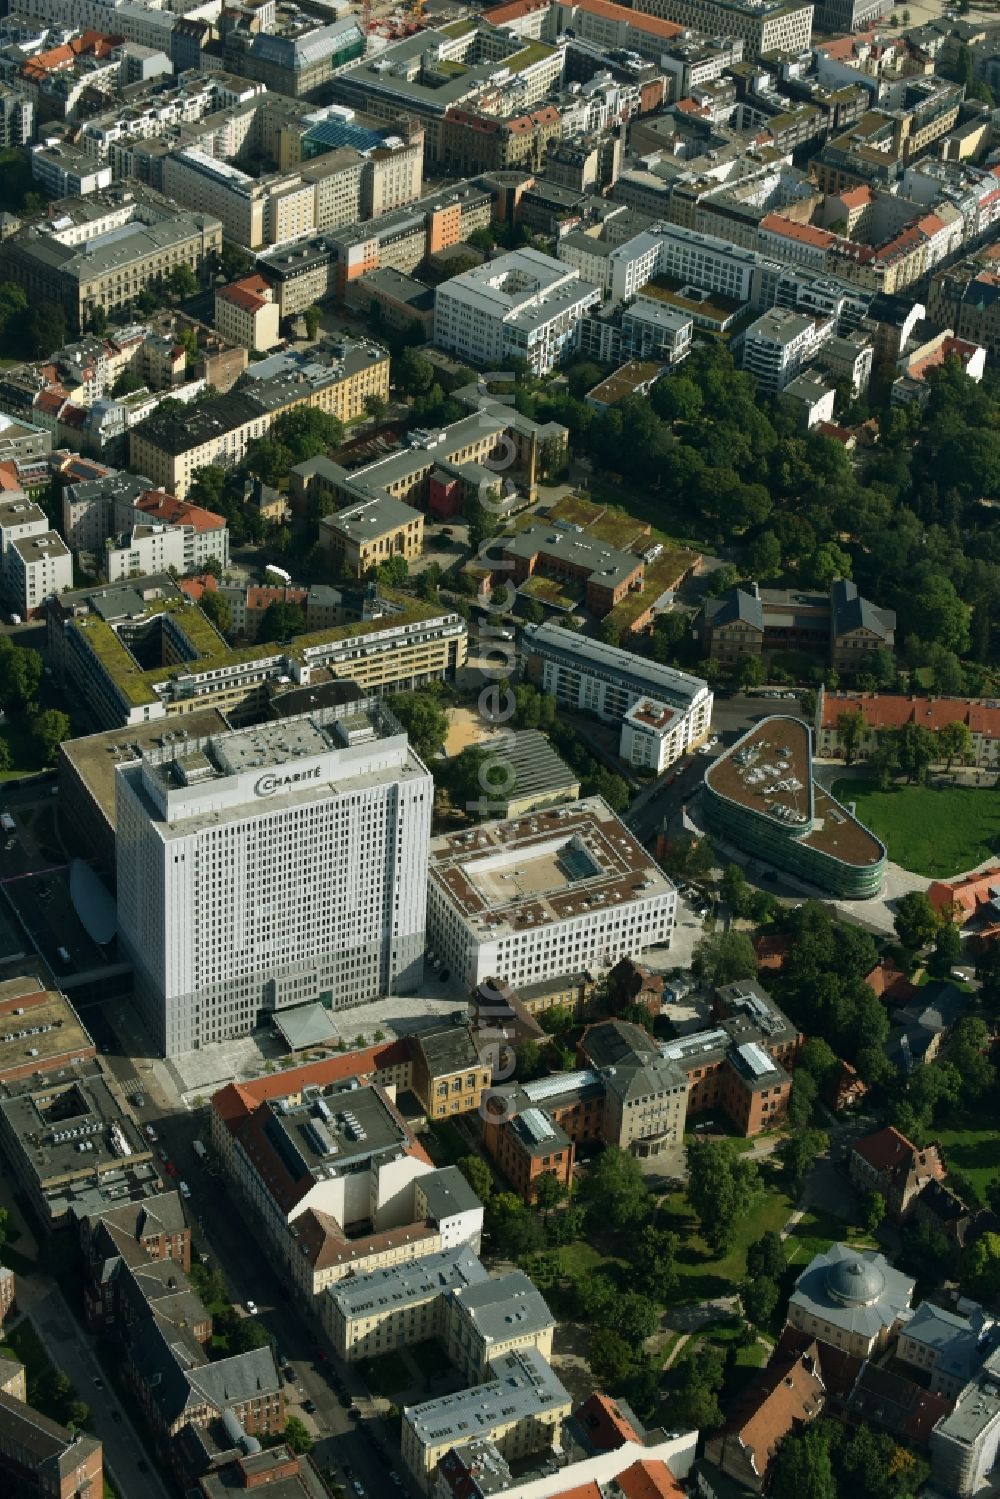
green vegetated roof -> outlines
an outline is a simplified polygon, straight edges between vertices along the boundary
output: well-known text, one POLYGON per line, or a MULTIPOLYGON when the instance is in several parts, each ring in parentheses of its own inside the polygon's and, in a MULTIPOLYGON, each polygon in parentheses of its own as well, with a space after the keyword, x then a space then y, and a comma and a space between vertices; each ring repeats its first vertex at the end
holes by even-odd
MULTIPOLYGON (((665 544, 664 550, 656 560, 645 569, 643 588, 641 592, 630 592, 605 616, 621 629, 625 628, 648 609, 658 596, 695 562, 698 554, 687 549, 665 544)), ((649 537, 647 542, 652 545, 654 538, 649 537)))
POLYGON ((528 67, 553 54, 553 47, 539 41, 531 41, 517 52, 503 60, 503 65, 516 72, 528 67))
MULTIPOLYGON (((177 622, 196 654, 188 665, 193 670, 235 666, 281 653, 300 659, 306 649, 330 643, 340 639, 376 632, 387 627, 387 618, 357 621, 298 636, 286 645, 259 643, 239 648, 229 647, 197 604, 174 600, 151 605, 145 618, 168 612, 180 616, 177 622)), ((95 614, 84 619, 71 621, 103 664, 117 686, 135 706, 156 701, 155 687, 184 672, 186 663, 176 662, 143 671, 113 628, 95 614)), ((383 590, 382 596, 386 601, 403 604, 403 612, 387 617, 390 625, 416 623, 441 611, 435 606, 423 603, 407 595, 383 590)))

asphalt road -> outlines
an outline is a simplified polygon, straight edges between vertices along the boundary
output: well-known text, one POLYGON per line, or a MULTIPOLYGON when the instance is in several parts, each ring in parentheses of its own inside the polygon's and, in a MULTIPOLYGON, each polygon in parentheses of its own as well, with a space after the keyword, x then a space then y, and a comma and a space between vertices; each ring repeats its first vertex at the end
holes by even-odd
POLYGON ((101 1370, 87 1338, 59 1290, 54 1287, 30 1300, 29 1315, 54 1364, 69 1377, 79 1398, 91 1407, 94 1430, 103 1443, 104 1463, 110 1478, 121 1499, 172 1499, 171 1491, 163 1484, 144 1448, 142 1440, 114 1393, 103 1380, 101 1370))

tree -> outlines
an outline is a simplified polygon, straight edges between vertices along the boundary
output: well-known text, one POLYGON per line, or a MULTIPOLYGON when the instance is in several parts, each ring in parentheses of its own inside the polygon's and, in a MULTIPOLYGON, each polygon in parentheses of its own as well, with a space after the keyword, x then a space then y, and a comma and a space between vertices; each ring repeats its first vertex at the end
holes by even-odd
POLYGON ((867 725, 864 715, 859 709, 840 713, 837 718, 836 724, 838 736, 845 762, 848 767, 853 763, 865 732, 867 725))
POLYGON ((649 1191, 638 1163, 632 1155, 614 1146, 608 1146, 586 1174, 580 1186, 580 1196, 594 1222, 620 1229, 636 1226, 648 1217, 650 1206, 649 1191))
POLYGON ((376 581, 384 587, 397 588, 403 585, 409 577, 409 568, 406 558, 400 554, 396 554, 380 564, 376 569, 376 581))
POLYGON ((409 347, 403 350, 397 359, 392 362, 392 374, 395 382, 407 396, 413 397, 428 394, 434 383, 434 366, 426 356, 409 347))
POLYGON ((748 558, 750 571, 753 577, 759 581, 769 582, 779 577, 782 570, 782 560, 781 545, 776 535, 770 531, 765 531, 756 538, 751 545, 748 558))
POLYGON ((679 1241, 677 1235, 650 1224, 644 1228, 632 1253, 632 1264, 638 1287, 655 1302, 665 1303, 676 1287, 679 1279, 676 1263, 679 1241))
POLYGON ((909 891, 900 898, 893 923, 897 936, 904 947, 915 952, 926 946, 933 938, 939 923, 938 915, 925 892, 921 891, 909 891))
POLYGON ((427 760, 437 756, 447 733, 448 722, 436 696, 428 690, 394 694, 390 700, 389 706, 406 731, 412 745, 422 759, 427 760))
POLYGON ((274 600, 265 610, 260 623, 258 639, 265 642, 281 642, 303 633, 306 627, 305 615, 299 605, 285 600, 274 600))
POLYGON ((493 1178, 488 1164, 478 1156, 468 1155, 458 1160, 456 1164, 481 1202, 485 1205, 493 1194, 493 1178))
POLYGON ((98 304, 94 306, 87 321, 87 328, 89 332, 98 337, 103 337, 108 327, 108 319, 106 311, 102 305, 98 304))
POLYGON ((837 1499, 837 1487, 825 1433, 817 1425, 809 1425, 799 1432, 787 1435, 781 1442, 771 1466, 771 1479, 770 1492, 773 1499, 837 1499))
POLYGON ((179 264, 170 271, 168 278, 168 287, 171 294, 179 300, 185 300, 195 295, 199 289, 198 279, 190 267, 185 264, 179 264))
POLYGON ((510 1192, 494 1193, 487 1207, 486 1223, 490 1237, 498 1252, 512 1258, 527 1254, 541 1246, 542 1242, 541 1224, 516 1194, 510 1192))
POLYGON ((230 1307, 229 1312, 216 1320, 225 1322, 228 1351, 230 1355, 244 1353, 273 1344, 273 1339, 263 1324, 255 1318, 241 1316, 230 1307))
POLYGON ((788 1122, 795 1131, 807 1128, 811 1122, 819 1090, 818 1083, 811 1073, 797 1066, 793 1078, 788 1110, 788 1122))
POLYGON ((946 769, 950 772, 953 761, 957 759, 961 762, 967 762, 973 755, 973 741, 971 732, 967 724, 961 721, 954 721, 945 725, 938 731, 937 741, 940 752, 946 759, 946 769))
POLYGON ((732 1141, 694 1141, 687 1149, 688 1180, 686 1188, 687 1201, 697 1216, 701 1233, 715 1254, 720 1254, 732 1243, 739 1221, 749 1210, 759 1189, 760 1179, 756 1164, 747 1156, 738 1154, 732 1141))
POLYGON ((935 736, 925 726, 914 723, 908 723, 895 731, 898 760, 900 768, 910 782, 922 783, 926 777, 926 773, 936 754, 935 736))
POLYGON ((388 404, 384 397, 376 392, 365 397, 365 410, 376 425, 383 420, 388 409, 388 404))
POLYGON ((866 1195, 862 1205, 862 1226, 869 1235, 874 1235, 885 1218, 887 1205, 884 1195, 878 1192, 871 1192, 866 1195))
POLYGON ((956 1071, 960 1079, 962 1103, 972 1107, 984 1100, 990 1093, 996 1083, 996 1071, 989 1060, 990 1032, 985 1022, 977 1016, 962 1016, 955 1025, 947 1046, 947 1061, 956 1071))
POLYGON ((963 1291, 985 1302, 991 1302, 1000 1295, 1000 1233, 986 1232, 964 1251, 961 1264, 961 1283, 963 1291))
POLYGON ((780 1294, 779 1285, 768 1276, 756 1276, 740 1284, 739 1292, 744 1312, 749 1322, 758 1327, 767 1326, 777 1306, 780 1294))
POLYGON ((32 736, 38 746, 45 764, 50 765, 54 764, 59 746, 66 740, 71 737, 72 729, 71 721, 68 715, 60 710, 48 709, 35 714, 31 719, 30 728, 32 736))
POLYGON ((289 450, 292 464, 298 464, 340 446, 343 442, 344 430, 340 420, 316 407, 301 405, 281 414, 275 421, 270 430, 271 439, 289 450))
POLYGON ((961 959, 962 942, 959 928, 952 920, 941 920, 933 940, 933 949, 928 962, 928 970, 936 977, 943 978, 948 976, 953 968, 961 959))
POLYGON ((22 710, 35 701, 43 672, 43 660, 40 653, 32 649, 13 644, 9 637, 0 637, 0 702, 9 710, 22 710))
POLYGON ((776 1152, 781 1164, 789 1179, 794 1195, 798 1195, 804 1185, 806 1177, 818 1158, 829 1147, 829 1138, 822 1130, 808 1128, 798 1130, 783 1139, 776 1152))
POLYGON ((313 1447, 313 1439, 302 1420, 295 1416, 288 1416, 284 1430, 284 1440, 293 1453, 297 1455, 303 1455, 309 1453, 313 1447))
POLYGON ((567 1193, 566 1183, 552 1170, 541 1173, 534 1182, 534 1202, 543 1215, 543 1222, 547 1224, 552 1210, 565 1200, 567 1193))
POLYGON ((690 1353, 687 1348, 678 1368, 678 1381, 670 1409, 681 1427, 696 1427, 705 1432, 722 1425, 723 1417, 718 1397, 724 1383, 725 1369, 721 1350, 708 1345, 693 1347, 689 1344, 690 1353))
POLYGON ((819 1093, 831 1086, 839 1073, 841 1064, 836 1054, 827 1042, 819 1037, 812 1037, 804 1045, 798 1058, 794 1076, 797 1081, 799 1074, 810 1074, 816 1082, 819 1093))
POLYGON ((764 1277, 780 1283, 787 1264, 784 1248, 780 1235, 775 1230, 770 1230, 748 1246, 746 1260, 748 1277, 755 1278, 764 1277))
POLYGON ((591 1334, 588 1352, 588 1361, 591 1372, 600 1386, 614 1389, 621 1386, 628 1378, 632 1370, 633 1360, 631 1347, 618 1333, 610 1329, 598 1328, 591 1334))
POLYGON ((720 879, 720 897, 736 918, 745 915, 750 895, 750 890, 742 868, 736 864, 729 864, 720 879))
POLYGON ((760 686, 765 680, 765 670, 763 660, 757 655, 748 655, 739 663, 737 678, 740 686, 746 689, 760 686))
POLYGON ((199 600, 199 604, 203 612, 220 633, 224 635, 228 634, 232 626, 232 613, 229 601, 224 594, 216 590, 210 590, 206 589, 199 600))
POLYGON ((200 505, 211 510, 217 511, 222 503, 227 477, 225 469, 217 465, 206 465, 194 471, 190 492, 193 499, 200 505))
POLYGON ((33 353, 38 357, 45 358, 61 348, 65 344, 67 336, 67 326, 65 313, 61 305, 46 301, 41 301, 32 308, 28 320, 28 340, 33 353))
POLYGON ((314 304, 310 304, 304 310, 302 315, 306 330, 308 340, 315 340, 319 329, 322 315, 320 308, 314 304))
POLYGON ((692 959, 692 972, 706 985, 713 988, 745 979, 757 977, 757 959, 750 937, 744 932, 731 931, 724 933, 712 933, 701 938, 695 946, 692 959))

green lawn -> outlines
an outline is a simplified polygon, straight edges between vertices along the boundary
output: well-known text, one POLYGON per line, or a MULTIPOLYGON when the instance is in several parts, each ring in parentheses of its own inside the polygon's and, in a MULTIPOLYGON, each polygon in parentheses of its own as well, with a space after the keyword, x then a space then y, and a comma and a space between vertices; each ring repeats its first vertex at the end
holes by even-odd
POLYGON ((843 779, 834 784, 833 795, 842 802, 855 801, 858 818, 886 844, 890 858, 906 869, 930 878, 949 878, 972 868, 1000 852, 1000 791, 949 786, 940 790, 920 787, 898 787, 882 793, 871 782, 855 779, 843 779))
POLYGON ((11 768, 7 770, 0 770, 0 781, 9 781, 44 768, 44 761, 39 752, 37 743, 23 722, 10 719, 6 723, 0 724, 0 739, 8 748, 11 760, 11 768))
POLYGON ((934 1128, 934 1138, 941 1143, 946 1163, 964 1173, 981 1200, 985 1203, 985 1189, 1000 1173, 1000 1116, 996 1115, 991 1119, 981 1115, 976 1120, 958 1122, 948 1127, 934 1128))
POLYGON ((877 1247, 874 1239, 844 1220, 820 1208, 810 1208, 792 1228, 785 1243, 787 1261, 790 1265, 805 1266, 816 1254, 826 1251, 835 1240, 848 1243, 860 1249, 877 1247))

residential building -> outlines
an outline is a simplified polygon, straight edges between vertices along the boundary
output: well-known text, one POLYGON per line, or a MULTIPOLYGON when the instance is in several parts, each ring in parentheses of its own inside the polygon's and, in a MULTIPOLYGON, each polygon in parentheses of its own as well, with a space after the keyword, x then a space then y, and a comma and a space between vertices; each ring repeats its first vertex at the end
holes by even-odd
POLYGON ((31 169, 34 180, 54 198, 69 197, 82 197, 112 187, 112 171, 110 166, 100 164, 86 152, 63 142, 48 141, 33 148, 31 152, 31 169))
POLYGON ((201 276, 211 256, 222 249, 222 226, 218 219, 205 214, 181 212, 149 190, 122 195, 104 194, 88 216, 83 213, 86 204, 62 217, 26 227, 0 242, 0 275, 22 287, 33 302, 47 301, 62 306, 71 329, 83 328, 97 308, 110 315, 130 307, 144 289, 167 278, 172 270, 183 265, 201 276))
POLYGON ((279 353, 249 366, 233 392, 205 401, 185 412, 154 413, 129 432, 129 458, 132 469, 148 474, 155 484, 183 501, 197 469, 209 464, 231 467, 242 461, 251 442, 265 435, 279 415, 303 405, 318 408, 346 423, 365 413, 365 401, 371 396, 388 399, 389 356, 381 347, 363 340, 344 342, 331 362, 321 362, 298 353, 279 353))
POLYGON ((744 336, 742 360, 742 368, 752 376, 763 393, 772 396, 779 395, 810 358, 822 338, 822 331, 811 316, 785 309, 775 308, 765 313, 748 327, 744 336))
MULTIPOLYGON (((161 490, 147 488, 135 502, 133 512, 137 521, 146 517, 151 525, 170 527, 181 531, 183 560, 178 570, 186 574, 196 572, 214 560, 223 571, 229 567, 229 530, 223 516, 161 490)), ((142 568, 145 575, 164 571, 162 567, 142 568)), ((121 503, 116 508, 117 518, 122 519, 121 503)))
POLYGON ((34 617, 42 611, 47 600, 73 588, 73 570, 71 553, 57 532, 48 529, 38 534, 14 540, 4 549, 2 560, 3 591, 8 604, 23 618, 34 617))
POLYGON ((472 834, 442 835, 431 840, 427 914, 429 945, 470 990, 489 977, 501 978, 515 987, 582 968, 610 967, 621 957, 639 954, 651 946, 671 942, 676 896, 675 889, 599 796, 532 816, 528 822, 481 823, 472 834))
POLYGON ((325 1499, 326 1487, 317 1467, 308 1456, 295 1456, 287 1445, 282 1444, 262 1451, 252 1451, 248 1454, 241 1449, 248 1443, 246 1437, 237 1446, 238 1455, 199 1478, 199 1495, 206 1499, 230 1499, 234 1490, 247 1490, 267 1484, 270 1499, 325 1499))
POLYGON ((600 289, 581 281, 578 273, 535 249, 513 251, 444 283, 436 289, 434 339, 439 345, 491 370, 504 370, 514 359, 525 360, 535 375, 548 374, 564 358, 579 348, 580 324, 585 312, 600 301, 600 289))
POLYGON ((459 1287, 488 1281, 488 1274, 468 1244, 428 1255, 407 1265, 392 1266, 356 1275, 329 1286, 321 1299, 321 1319, 339 1356, 347 1362, 376 1357, 395 1349, 441 1336, 445 1323, 445 1304, 450 1293, 459 1287))
POLYGON ((35 109, 34 102, 20 91, 3 86, 0 90, 0 147, 5 149, 27 146, 33 141, 35 130, 35 109))
POLYGON ((848 1159, 849 1174, 855 1187, 864 1194, 875 1192, 885 1199, 887 1210, 893 1219, 899 1220, 908 1215, 918 1195, 929 1181, 940 1181, 946 1176, 946 1169, 939 1146, 934 1143, 920 1149, 893 1127, 888 1127, 853 1143, 848 1159))
POLYGON ((788 1324, 803 1333, 864 1359, 885 1351, 908 1317, 915 1280, 899 1272, 878 1251, 861 1251, 836 1242, 827 1250, 816 1255, 798 1276, 788 1306, 788 1324))
POLYGON ((449 677, 466 661, 468 632, 460 616, 406 597, 367 596, 348 612, 349 621, 314 631, 280 647, 265 643, 255 650, 230 648, 198 607, 187 599, 170 577, 162 575, 110 587, 83 589, 49 601, 47 651, 53 675, 83 693, 98 721, 109 728, 148 723, 217 708, 235 722, 254 716, 267 705, 276 684, 288 679, 303 688, 318 680, 353 681, 361 692, 412 688, 449 677))
MULTIPOLYGON (((728 665, 774 650, 814 651, 838 669, 852 672, 865 669, 868 658, 878 651, 892 651, 894 646, 895 612, 878 606, 859 594, 853 581, 837 579, 827 595, 795 589, 766 589, 755 583, 740 584, 704 604, 697 627, 705 655, 728 665)), ((819 729, 818 753, 829 754, 829 742, 819 729)))
POLYGON ((317 26, 307 20, 302 29, 285 35, 265 29, 252 34, 236 29, 228 33, 224 53, 226 68, 265 84, 269 91, 295 98, 307 98, 330 85, 344 65, 364 56, 366 43, 365 33, 356 16, 348 16, 325 26, 317 26))
POLYGON ((478 1112, 484 1092, 492 1081, 491 1067, 481 1059, 473 1033, 464 1024, 418 1031, 412 1039, 413 1066, 412 1087, 430 1120, 441 1119, 457 1113, 478 1112))
POLYGON ((783 1357, 775 1354, 763 1371, 752 1380, 729 1411, 724 1426, 706 1442, 705 1458, 742 1488, 759 1494, 764 1491, 772 1461, 784 1439, 798 1434, 805 1425, 821 1413, 825 1402, 825 1390, 817 1354, 814 1350, 783 1357))
POLYGON ((77 1225, 84 1268, 84 1310, 88 1326, 95 1331, 109 1330, 119 1319, 120 1311, 117 1276, 122 1265, 140 1269, 150 1262, 165 1263, 186 1276, 191 1269, 191 1234, 179 1192, 169 1191, 143 1201, 113 1206, 79 1218, 77 1225))
POLYGON ((48 534, 50 529, 49 521, 42 507, 18 491, 9 491, 0 496, 0 564, 9 547, 16 541, 29 540, 48 534))
POLYGON ((215 325, 218 331, 231 342, 244 347, 253 352, 267 351, 279 341, 279 306, 272 287, 260 274, 254 274, 215 291, 215 325))
POLYGON ((510 537, 501 537, 497 544, 516 584, 522 583, 538 570, 540 575, 582 581, 584 585, 586 608, 599 617, 603 617, 630 591, 641 591, 644 573, 644 559, 639 553, 619 549, 590 535, 582 535, 534 523, 510 537))
MULTIPOLYGON (((1000 707, 994 706, 993 700, 955 697, 920 697, 889 693, 854 693, 821 689, 817 707, 816 740, 817 753, 824 757, 842 756, 843 750, 838 722, 841 715, 859 713, 865 721, 856 753, 862 756, 870 755, 876 746, 878 735, 914 723, 926 728, 935 736, 949 723, 962 723, 968 728, 971 738, 970 764, 989 769, 1000 766, 1000 707)), ((939 752, 935 763, 945 763, 948 757, 939 752)))
POLYGON ((808 48, 812 31, 813 7, 793 0, 776 0, 764 5, 755 5, 752 0, 640 0, 639 10, 711 36, 731 36, 743 39, 745 57, 753 61, 765 53, 776 51, 798 53, 808 48))
POLYGON ((940 328, 950 330, 958 337, 984 347, 994 360, 1000 352, 1000 278, 987 257, 983 256, 937 271, 931 279, 927 302, 927 317, 940 328))
POLYGON ((12 1175, 41 1223, 49 1229, 65 1228, 73 1214, 155 1196, 160 1189, 160 1174, 150 1147, 127 1112, 113 1079, 104 1074, 98 1058, 62 1068, 57 1072, 8 1079, 0 1096, 0 1141, 12 1175), (42 1150, 31 1144, 35 1139, 45 1142, 42 1150))
POLYGON ((172 570, 178 573, 184 570, 184 534, 179 528, 160 525, 139 523, 127 530, 108 537, 98 558, 98 563, 101 576, 110 582, 172 570))
POLYGON ((527 675, 565 707, 592 712, 605 723, 621 723, 620 753, 633 764, 648 765, 659 771, 671 764, 708 735, 714 695, 703 680, 612 645, 580 635, 552 623, 525 626, 522 637, 527 675))
POLYGON ((231 1084, 212 1097, 212 1146, 224 1172, 243 1199, 289 1285, 307 1307, 329 1286, 376 1270, 403 1267, 428 1256, 467 1245, 479 1252, 484 1207, 455 1166, 436 1170, 392 1103, 393 1096, 410 1086, 413 1064, 407 1044, 394 1042, 310 1064, 244 1085, 231 1084), (286 1162, 279 1151, 294 1143, 295 1155, 286 1162), (326 1122, 320 1106, 331 1111, 333 1125, 326 1122), (317 1119, 326 1134, 311 1129, 317 1119), (347 1111, 359 1127, 340 1116, 347 1111))
POLYGON ((1000 1352, 994 1352, 985 1362, 982 1368, 962 1391, 953 1410, 938 1421, 930 1436, 932 1481, 946 1492, 964 1499, 975 1494, 982 1486, 995 1464, 1000 1447, 1000 1352))
POLYGON ((900 1362, 912 1365, 928 1379, 930 1390, 952 1401, 956 1401, 968 1383, 975 1378, 1000 1341, 1000 1327, 995 1319, 979 1305, 962 1300, 959 1311, 950 1311, 924 1300, 901 1330, 895 1353, 900 1362))
POLYGON ((135 967, 137 999, 159 1048, 168 1056, 216 1039, 247 1034, 256 1026, 259 1010, 280 1011, 323 996, 337 1009, 383 994, 413 991, 422 974, 431 781, 390 712, 376 699, 144 753, 140 762, 118 768, 117 796, 119 933, 135 967), (342 852, 337 880, 323 864, 322 849, 332 837, 342 852), (280 894, 291 887, 311 894, 289 908, 280 894), (392 926, 380 924, 378 912, 392 912, 392 926))
POLYGON ((486 1382, 403 1410, 401 1442, 403 1463, 419 1492, 427 1494, 433 1473, 444 1454, 458 1441, 479 1437, 491 1440, 505 1458, 511 1459, 541 1452, 558 1443, 563 1423, 570 1413, 571 1399, 542 1354, 530 1348, 500 1356, 492 1362, 486 1382))
POLYGON ((916 995, 909 1003, 893 1012, 893 1025, 886 1043, 886 1051, 893 1066, 906 1075, 916 1067, 934 1061, 939 1054, 949 1032, 968 1007, 969 1001, 967 993, 952 982, 945 980, 933 980, 918 987, 916 995))
POLYGON ((103 1448, 99 1439, 82 1432, 68 1430, 5 1390, 0 1390, 0 1471, 7 1493, 49 1499, 87 1499, 103 1487, 103 1448))
MULTIPOLYGON (((983 920, 991 926, 996 918, 995 902, 1000 891, 1000 866, 991 866, 972 875, 945 882, 935 880, 928 889, 928 898, 940 917, 962 927, 972 920, 983 920)), ((913 990, 906 997, 913 998, 913 990)))
POLYGON ((0 1085, 29 1078, 48 1071, 57 1074, 61 1070, 93 1059, 96 1055, 96 1046, 70 1002, 58 991, 45 988, 40 978, 26 976, 0 981, 0 1085))
POLYGON ((811 731, 798 720, 770 716, 741 736, 737 742, 710 764, 705 776, 703 794, 706 827, 760 860, 793 873, 815 887, 856 899, 873 897, 881 889, 886 857, 884 845, 813 779, 811 731))
POLYGON ((355 578, 369 577, 384 563, 397 555, 409 563, 423 553, 424 515, 386 493, 346 507, 322 518, 319 525, 320 544, 328 553, 336 569, 355 578))

